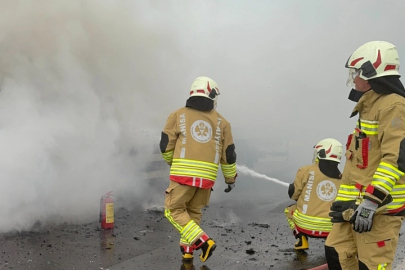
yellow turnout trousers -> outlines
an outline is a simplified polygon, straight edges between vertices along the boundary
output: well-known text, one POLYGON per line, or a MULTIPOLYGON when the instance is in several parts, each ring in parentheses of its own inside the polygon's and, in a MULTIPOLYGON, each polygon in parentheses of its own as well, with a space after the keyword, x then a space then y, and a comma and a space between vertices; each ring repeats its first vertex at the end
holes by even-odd
POLYGON ((404 216, 392 216, 382 215, 377 213, 374 217, 371 231, 368 232, 358 233, 353 230, 353 225, 348 222, 338 223, 334 223, 325 243, 326 246, 334 248, 338 254, 340 265, 342 270, 359 270, 359 261, 366 265, 369 270, 392 270, 392 264, 394 260, 401 226, 404 216))
POLYGON ((182 185, 174 181, 170 181, 169 187, 166 189, 165 206, 165 216, 170 222, 179 232, 181 237, 180 240, 180 245, 185 246, 192 246, 204 232, 199 226, 201 221, 202 213, 202 208, 208 205, 211 191, 211 189, 204 189, 186 185, 182 185))

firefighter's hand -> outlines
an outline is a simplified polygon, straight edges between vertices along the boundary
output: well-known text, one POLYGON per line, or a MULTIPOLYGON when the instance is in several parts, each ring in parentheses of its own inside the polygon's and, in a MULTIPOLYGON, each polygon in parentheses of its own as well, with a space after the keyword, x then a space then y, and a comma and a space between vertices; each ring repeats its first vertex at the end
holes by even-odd
POLYGON ((339 223, 346 222, 350 221, 350 219, 354 212, 354 209, 350 208, 351 209, 344 210, 343 212, 335 211, 330 212, 329 215, 331 218, 331 222, 334 223, 339 223))
POLYGON ((370 231, 372 227, 373 218, 376 211, 378 207, 378 204, 370 200, 366 199, 364 199, 364 200, 358 207, 352 216, 349 223, 353 224, 353 229, 357 232, 361 233, 370 231))
POLYGON ((224 192, 229 193, 233 188, 234 190, 235 184, 234 183, 232 184, 228 184, 228 186, 224 191, 224 192))
POLYGON ((332 223, 337 223, 346 222, 350 221, 350 219, 354 212, 357 207, 354 200, 349 200, 351 201, 337 201, 333 202, 330 208, 331 212, 329 214, 332 223))

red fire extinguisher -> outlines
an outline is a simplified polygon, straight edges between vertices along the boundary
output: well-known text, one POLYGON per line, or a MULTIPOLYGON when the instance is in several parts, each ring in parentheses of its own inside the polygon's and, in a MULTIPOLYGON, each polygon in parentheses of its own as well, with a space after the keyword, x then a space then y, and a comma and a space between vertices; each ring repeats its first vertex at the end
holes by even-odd
POLYGON ((114 201, 111 197, 110 198, 112 191, 108 192, 108 193, 101 197, 100 206, 100 218, 101 228, 104 229, 113 229, 114 227, 114 201))

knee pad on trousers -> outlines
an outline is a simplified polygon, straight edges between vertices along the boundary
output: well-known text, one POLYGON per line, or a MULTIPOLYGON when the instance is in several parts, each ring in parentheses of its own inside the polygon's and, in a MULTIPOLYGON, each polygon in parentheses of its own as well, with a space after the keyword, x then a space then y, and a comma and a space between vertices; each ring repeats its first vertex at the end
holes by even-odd
POLYGON ((330 247, 325 245, 325 254, 329 270, 342 270, 339 260, 339 256, 335 249, 336 248, 330 247))
POLYGON ((360 261, 359 262, 359 270, 369 270, 369 269, 365 264, 360 261))

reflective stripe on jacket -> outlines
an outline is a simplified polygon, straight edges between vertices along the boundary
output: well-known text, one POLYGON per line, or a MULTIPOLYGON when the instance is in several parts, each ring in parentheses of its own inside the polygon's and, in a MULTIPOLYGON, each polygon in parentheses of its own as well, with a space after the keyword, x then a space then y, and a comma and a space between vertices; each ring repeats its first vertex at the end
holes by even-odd
POLYGON ((183 184, 208 189, 214 186, 220 164, 226 183, 232 183, 235 181, 236 169, 236 162, 228 163, 226 152, 229 146, 233 145, 233 140, 230 123, 215 110, 208 111, 201 111, 188 107, 184 107, 170 114, 165 125, 163 132, 167 137, 168 142, 165 149, 161 149, 163 159, 171 166, 170 173, 170 180, 183 184))
MULTIPOLYGON (((392 213, 399 212, 405 208, 405 185, 397 184, 391 191, 390 195, 392 196, 392 202, 387 205, 387 211, 385 212, 392 213)), ((363 187, 361 191, 356 186, 352 185, 341 185, 336 200, 342 201, 346 201, 355 200, 359 195, 364 198, 365 192, 365 187, 363 187)))
POLYGON ((300 213, 297 208, 294 213, 293 216, 294 221, 298 231, 300 231, 313 236, 324 237, 326 237, 331 230, 332 228, 332 224, 330 218, 324 218, 306 215, 301 213, 300 213))
POLYGON ((346 162, 342 177, 342 184, 340 188, 337 200, 351 200, 355 198, 359 195, 359 191, 356 187, 356 184, 366 187, 370 184, 383 193, 392 195, 393 200, 382 213, 399 211, 405 204, 405 177, 404 177, 405 165, 405 99, 397 94, 378 94, 372 90, 368 90, 361 98, 355 107, 352 116, 359 114, 359 118, 353 134, 349 135, 348 141, 346 147, 346 162))
POLYGON ((314 235, 323 236, 322 232, 331 232, 332 224, 329 215, 331 203, 335 200, 340 186, 341 180, 337 178, 331 178, 322 173, 319 168, 319 164, 315 163, 298 169, 294 182, 294 192, 290 198, 297 201, 297 210, 294 211, 293 217, 294 223, 300 228, 310 231, 314 231, 314 235))

